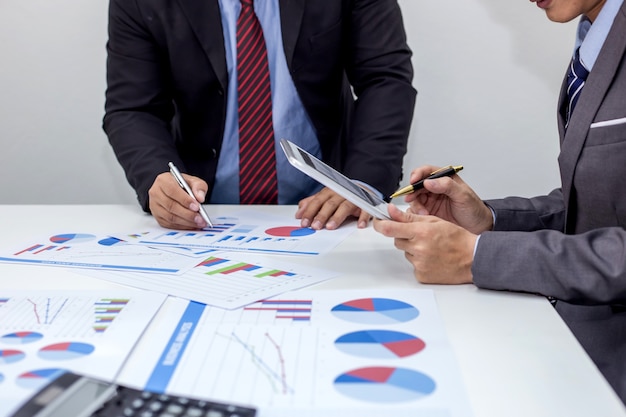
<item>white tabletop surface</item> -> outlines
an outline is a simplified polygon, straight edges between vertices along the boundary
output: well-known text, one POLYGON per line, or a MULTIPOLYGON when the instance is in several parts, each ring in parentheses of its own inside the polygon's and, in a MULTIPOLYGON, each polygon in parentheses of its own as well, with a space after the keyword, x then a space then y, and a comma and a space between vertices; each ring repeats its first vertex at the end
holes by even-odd
MULTIPOLYGON (((447 334, 455 352, 474 415, 478 417, 600 416, 607 417, 626 416, 626 410, 549 303, 542 297, 525 294, 481 290, 472 285, 452 286, 426 286, 415 282, 410 265, 393 245, 393 241, 378 234, 371 227, 356 231, 329 254, 318 257, 288 257, 289 261, 319 265, 340 273, 338 277, 314 287, 323 289, 426 288, 433 290, 445 324, 447 334)), ((157 224, 152 217, 141 212, 139 206, 111 205, 0 205, 0 222, 3 238, 0 248, 11 242, 72 229, 77 232, 112 233, 153 227, 157 224)), ((41 273, 43 267, 0 264, 0 280, 3 289, 95 289, 116 288, 115 284, 82 275, 63 268, 48 267, 41 273)), ((294 206, 253 207, 292 218, 295 212, 294 206)), ((235 208, 227 206, 207 206, 208 215, 226 215, 235 208)))

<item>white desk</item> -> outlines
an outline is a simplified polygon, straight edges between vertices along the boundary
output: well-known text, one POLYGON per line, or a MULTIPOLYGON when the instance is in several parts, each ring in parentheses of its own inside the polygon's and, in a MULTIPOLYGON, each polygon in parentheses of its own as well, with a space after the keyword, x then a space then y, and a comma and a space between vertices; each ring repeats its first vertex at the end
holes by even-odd
MULTIPOLYGON (((390 241, 369 228, 355 232, 334 251, 322 258, 287 257, 290 262, 301 262, 316 265, 323 261, 323 266, 342 275, 315 288, 411 288, 420 287, 433 289, 445 323, 448 336, 456 354, 470 402, 476 417, 602 416, 607 417, 626 416, 626 410, 551 306, 544 298, 529 295, 480 290, 471 285, 457 286, 423 286, 415 281, 410 265, 390 241)), ((0 222, 4 243, 24 240, 24 236, 36 236, 73 230, 77 232, 111 233, 152 227, 156 224, 153 218, 141 212, 138 206, 94 205, 2 205, 0 209, 0 222)), ((41 267, 0 264, 2 289, 96 289, 115 288, 114 284, 59 268, 49 267, 43 275, 41 267)), ((292 217, 295 212, 294 206, 254 208, 292 217)), ((229 206, 209 206, 210 215, 229 214, 229 206)))

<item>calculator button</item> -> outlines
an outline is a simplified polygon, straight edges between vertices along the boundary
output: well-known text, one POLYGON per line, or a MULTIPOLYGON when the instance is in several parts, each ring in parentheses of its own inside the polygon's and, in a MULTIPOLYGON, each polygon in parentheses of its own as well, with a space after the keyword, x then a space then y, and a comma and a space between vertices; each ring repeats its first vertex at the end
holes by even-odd
POLYGON ((135 409, 140 409, 145 403, 142 399, 138 398, 135 398, 130 404, 131 407, 135 409))
POLYGON ((191 402, 190 401, 188 398, 182 397, 178 397, 177 399, 176 397, 176 402, 182 405, 187 405, 191 402))
POLYGON ((195 407, 189 407, 184 415, 186 417, 200 417, 202 416, 204 412, 202 409, 195 407))
POLYGON ((163 408, 163 404, 161 402, 157 401, 153 401, 148 405, 148 409, 152 411, 159 411, 163 408))
POLYGON ((177 416, 183 413, 184 409, 184 407, 180 405, 173 403, 169 405, 168 405, 166 409, 166 411, 174 416, 177 416))

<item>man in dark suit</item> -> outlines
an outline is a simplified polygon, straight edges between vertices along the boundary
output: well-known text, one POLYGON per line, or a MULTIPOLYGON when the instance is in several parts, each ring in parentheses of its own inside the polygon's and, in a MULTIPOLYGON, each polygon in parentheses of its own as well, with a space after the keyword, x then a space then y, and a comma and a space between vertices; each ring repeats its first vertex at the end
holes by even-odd
MULTIPOLYGON (((237 121, 237 53, 236 26, 240 8, 240 0, 110 0, 106 104, 103 126, 116 155, 143 209, 151 212, 162 226, 174 228, 194 228, 206 225, 197 212, 198 204, 178 186, 167 172, 169 160, 177 164, 199 202, 239 204, 237 121)), ((287 137, 353 179, 387 196, 398 184, 415 102, 411 57, 397 0, 257 0, 253 6, 264 32, 271 80, 275 140, 287 137)), ((366 227, 369 216, 347 201, 290 167, 277 145, 278 204, 300 204, 296 215, 304 226, 334 229, 351 216, 359 217, 359 227, 366 227)))
MULTIPOLYGON (((621 399, 626 403, 626 177, 626 6, 622 0, 534 0, 552 21, 567 22, 581 15, 574 56, 570 65, 572 76, 564 79, 559 101, 558 124, 561 146, 559 161, 562 187, 545 196, 530 198, 511 197, 483 202, 458 176, 424 181, 425 189, 406 197, 412 206, 405 214, 392 205, 390 212, 395 221, 375 221, 374 227, 383 234, 394 237, 396 245, 414 266, 416 279, 425 283, 473 283, 482 288, 517 291, 541 294, 552 298, 559 313, 621 399)), ((428 175, 436 167, 428 166, 412 171, 411 180, 415 181, 428 175)))

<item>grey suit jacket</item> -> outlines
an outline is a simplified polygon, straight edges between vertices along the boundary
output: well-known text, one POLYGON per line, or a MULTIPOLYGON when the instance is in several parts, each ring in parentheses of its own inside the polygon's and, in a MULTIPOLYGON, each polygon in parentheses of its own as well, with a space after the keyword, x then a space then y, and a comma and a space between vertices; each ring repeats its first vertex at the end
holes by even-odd
MULTIPOLYGON (((559 300, 556 306, 559 313, 620 397, 626 402, 626 2, 619 12, 592 71, 588 77, 567 130, 559 113, 558 122, 561 145, 559 159, 562 186, 548 195, 529 199, 516 197, 486 201, 496 212, 495 230, 481 235, 472 270, 476 285, 483 288, 529 292, 552 296, 559 300)), ((565 96, 562 88, 559 107, 565 96)))

